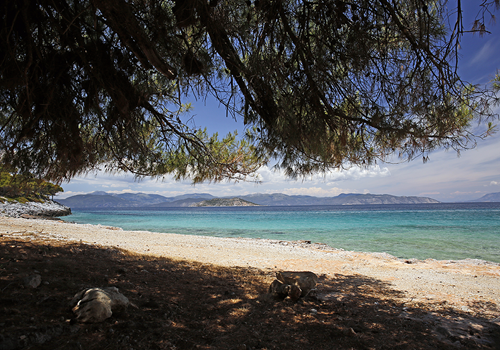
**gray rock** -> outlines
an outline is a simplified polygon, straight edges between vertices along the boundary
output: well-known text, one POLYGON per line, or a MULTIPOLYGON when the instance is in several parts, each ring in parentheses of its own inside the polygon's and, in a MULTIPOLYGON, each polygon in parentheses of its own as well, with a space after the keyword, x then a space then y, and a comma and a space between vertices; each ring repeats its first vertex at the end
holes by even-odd
POLYGON ((269 288, 269 293, 275 297, 280 299, 284 299, 289 296, 293 301, 297 301, 300 298, 302 291, 299 286, 295 285, 285 284, 278 280, 274 280, 269 288))
POLYGON ((37 288, 41 283, 41 277, 39 274, 36 274, 32 275, 25 277, 23 281, 25 286, 33 288, 37 288))
POLYGON ((286 285, 281 282, 277 280, 274 280, 271 284, 268 291, 271 294, 275 297, 281 299, 285 299, 288 295, 290 291, 290 285, 286 285))
POLYGON ((120 293, 116 287, 109 287, 104 289, 96 288, 85 289, 75 295, 71 302, 72 310, 77 316, 77 319, 82 322, 91 323, 96 323, 101 322, 110 317, 114 311, 125 308, 129 305, 129 301, 125 296, 120 293))
POLYGON ((301 294, 300 296, 304 297, 316 286, 318 279, 317 275, 312 272, 308 271, 297 272, 293 271, 283 271, 276 273, 276 278, 283 283, 289 285, 294 285, 298 286, 301 290, 301 294))
POLYGON ((54 201, 48 200, 42 203, 37 202, 17 203, 9 203, 11 202, 0 203, 0 215, 12 217, 48 217, 65 216, 71 214, 71 209, 54 201))

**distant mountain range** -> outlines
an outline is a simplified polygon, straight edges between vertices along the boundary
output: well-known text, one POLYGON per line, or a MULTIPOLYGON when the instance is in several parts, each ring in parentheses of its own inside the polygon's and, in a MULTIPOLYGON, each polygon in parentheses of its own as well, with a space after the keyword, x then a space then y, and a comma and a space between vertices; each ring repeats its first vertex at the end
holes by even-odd
POLYGON ((485 195, 478 199, 470 201, 471 202, 500 202, 500 192, 495 192, 497 193, 490 193, 485 195))
POLYGON ((116 208, 139 207, 184 207, 199 201, 216 198, 209 194, 195 194, 183 195, 172 197, 167 197, 155 194, 137 193, 132 193, 114 194, 101 191, 97 191, 88 194, 71 196, 65 199, 56 200, 58 202, 71 208, 78 208, 82 209, 87 208, 116 208))
POLYGON ((427 197, 405 196, 396 196, 385 194, 341 194, 335 197, 319 197, 300 195, 288 195, 280 193, 268 194, 254 194, 243 196, 238 196, 239 202, 233 197, 223 197, 219 198, 206 193, 189 194, 172 197, 167 197, 159 195, 142 193, 134 193, 114 194, 100 191, 82 195, 77 195, 58 200, 58 202, 73 209, 99 209, 145 207, 152 208, 175 207, 204 206, 213 206, 220 205, 221 201, 213 201, 211 205, 209 200, 218 199, 231 199, 230 206, 244 205, 244 201, 265 206, 297 206, 320 205, 357 205, 380 204, 409 204, 432 203, 439 203, 439 201, 427 197))

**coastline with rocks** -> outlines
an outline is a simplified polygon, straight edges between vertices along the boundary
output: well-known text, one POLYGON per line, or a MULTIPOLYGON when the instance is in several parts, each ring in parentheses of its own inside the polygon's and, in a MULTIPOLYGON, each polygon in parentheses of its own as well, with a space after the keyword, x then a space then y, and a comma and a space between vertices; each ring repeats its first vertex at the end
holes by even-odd
POLYGON ((27 218, 36 217, 43 218, 55 218, 61 216, 71 215, 71 210, 70 208, 52 200, 46 200, 43 202, 29 202, 25 203, 4 201, 2 204, 0 201, 0 216, 18 218, 22 217, 27 218))

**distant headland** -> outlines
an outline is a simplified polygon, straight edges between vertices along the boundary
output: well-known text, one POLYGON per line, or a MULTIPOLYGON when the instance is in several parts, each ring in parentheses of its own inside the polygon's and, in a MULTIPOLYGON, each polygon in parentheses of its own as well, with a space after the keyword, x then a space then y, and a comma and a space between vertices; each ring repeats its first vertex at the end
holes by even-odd
POLYGON ((245 200, 240 198, 213 198, 215 199, 206 200, 188 205, 191 207, 231 207, 236 206, 241 207, 256 206, 260 206, 260 205, 245 200))

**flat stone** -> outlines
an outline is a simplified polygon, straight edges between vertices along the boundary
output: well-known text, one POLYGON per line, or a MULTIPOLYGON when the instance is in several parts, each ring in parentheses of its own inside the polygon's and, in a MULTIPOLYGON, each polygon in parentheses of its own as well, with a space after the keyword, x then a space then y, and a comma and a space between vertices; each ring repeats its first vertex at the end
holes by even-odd
POLYGON ((41 283, 42 280, 41 275, 37 274, 32 275, 28 276, 23 280, 25 286, 33 288, 37 288, 41 283))

